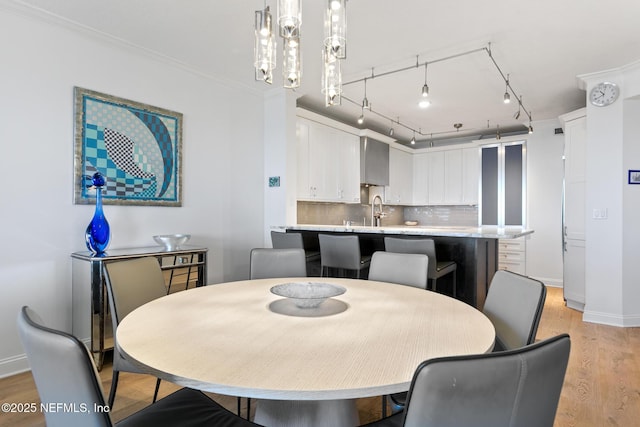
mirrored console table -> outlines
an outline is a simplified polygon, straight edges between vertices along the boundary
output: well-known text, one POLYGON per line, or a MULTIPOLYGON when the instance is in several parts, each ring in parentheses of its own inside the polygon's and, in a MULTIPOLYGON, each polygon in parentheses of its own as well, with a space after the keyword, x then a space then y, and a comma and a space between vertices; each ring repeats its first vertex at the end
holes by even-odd
POLYGON ((98 256, 88 251, 84 251, 72 253, 72 334, 82 341, 89 343, 89 348, 94 357, 99 371, 102 367, 105 352, 113 349, 113 334, 104 278, 104 264, 116 261, 151 256, 156 257, 164 273, 168 293, 186 289, 192 285, 197 287, 206 285, 207 271, 207 256, 208 248, 187 245, 183 245, 180 249, 169 251, 160 246, 109 250, 105 254, 98 256))

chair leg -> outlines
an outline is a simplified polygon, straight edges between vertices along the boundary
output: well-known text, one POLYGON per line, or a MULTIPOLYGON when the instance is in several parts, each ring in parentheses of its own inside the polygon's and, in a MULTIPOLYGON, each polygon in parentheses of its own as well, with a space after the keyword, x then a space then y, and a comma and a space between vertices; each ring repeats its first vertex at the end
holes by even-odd
POLYGON ((435 293, 437 291, 436 288, 436 279, 434 279, 436 278, 432 279, 432 289, 435 293))
POLYGON ((160 385, 161 380, 159 377, 156 382, 155 391, 154 389, 153 403, 155 403, 157 399, 160 385))
POLYGON ((246 419, 249 420, 250 418, 251 399, 252 398, 247 398, 247 414, 246 419))
POLYGON ((237 397, 237 415, 240 416, 241 416, 241 397, 237 397))
POLYGON ((387 416, 387 400, 386 395, 382 395, 381 397, 382 401, 382 418, 386 418, 387 416))
POLYGON ((456 285, 457 287, 456 276, 456 270, 453 270, 453 297, 456 298, 457 296, 457 290, 456 285))
POLYGON ((108 404, 109 408, 113 408, 115 397, 119 376, 119 371, 115 370, 113 370, 111 387, 108 399, 108 404))

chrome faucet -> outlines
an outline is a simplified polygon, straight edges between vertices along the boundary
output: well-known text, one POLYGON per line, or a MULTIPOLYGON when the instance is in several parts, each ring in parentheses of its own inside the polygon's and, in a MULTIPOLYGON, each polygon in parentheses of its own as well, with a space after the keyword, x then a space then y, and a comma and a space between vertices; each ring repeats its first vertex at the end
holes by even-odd
POLYGON ((382 199, 380 195, 375 195, 372 201, 371 208, 371 227, 380 227, 381 223, 381 218, 385 216, 385 214, 383 211, 384 208, 382 199), (379 201, 379 210, 377 213, 375 209, 376 201, 379 201))

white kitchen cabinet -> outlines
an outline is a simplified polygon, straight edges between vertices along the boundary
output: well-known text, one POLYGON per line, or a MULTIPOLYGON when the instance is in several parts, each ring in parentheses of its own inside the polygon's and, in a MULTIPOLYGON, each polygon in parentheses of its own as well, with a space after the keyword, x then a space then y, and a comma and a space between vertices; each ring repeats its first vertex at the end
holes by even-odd
POLYGON ((427 152, 428 163, 428 199, 429 205, 440 205, 445 204, 445 152, 441 151, 427 152))
POLYGON ((393 205, 410 205, 413 200, 413 163, 412 154, 392 147, 390 147, 389 154, 389 185, 385 187, 385 203, 393 205))
POLYGON ((337 194, 338 200, 348 203, 360 203, 360 140, 358 136, 342 132, 337 139, 336 150, 336 156, 333 160, 339 162, 338 173, 338 190, 337 194))
POLYGON ((461 150, 462 161, 462 165, 461 169, 462 173, 462 194, 461 203, 467 205, 478 205, 479 201, 479 188, 481 180, 480 178, 481 162, 480 149, 477 147, 473 147, 469 148, 465 148, 461 150))
POLYGON ((313 187, 310 182, 309 161, 309 123, 297 119, 296 126, 297 152, 297 199, 308 200, 312 199, 313 187))
POLYGON ((298 117, 297 124, 297 138, 298 148, 297 153, 298 169, 297 198, 300 200, 359 203, 359 137, 339 130, 304 119, 298 117))
POLYGON ((526 247, 524 237, 516 239, 499 239, 499 253, 498 268, 501 270, 505 270, 524 275, 526 274, 526 247))
POLYGON ((444 152, 444 194, 443 203, 446 205, 458 205, 462 203, 462 186, 463 180, 462 149, 452 149, 444 152))
POLYGON ((574 309, 583 310, 585 302, 585 248, 586 244, 585 231, 586 208, 585 201, 586 169, 586 153, 587 133, 585 108, 575 112, 569 113, 560 117, 564 124, 565 145, 564 150, 564 161, 565 167, 563 213, 563 291, 567 306, 574 309))
POLYGON ((429 160, 428 153, 413 154, 413 190, 412 205, 429 205, 429 160))
POLYGON ((478 205, 480 174, 480 152, 478 147, 473 148, 441 150, 424 153, 415 156, 414 163, 414 204, 423 204, 424 194, 421 186, 426 180, 427 190, 426 205, 478 205), (426 169, 426 178, 422 175, 425 171, 416 170, 421 167, 426 169))

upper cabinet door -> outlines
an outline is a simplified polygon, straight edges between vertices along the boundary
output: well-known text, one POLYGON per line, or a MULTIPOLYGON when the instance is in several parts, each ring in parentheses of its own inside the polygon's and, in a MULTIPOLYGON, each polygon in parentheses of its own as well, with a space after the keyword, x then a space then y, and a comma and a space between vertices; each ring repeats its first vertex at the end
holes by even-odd
POLYGON ((296 122, 297 138, 297 158, 298 166, 297 199, 302 200, 355 203, 360 201, 359 172, 359 137, 330 127, 300 118, 296 122))
POLYGON ((335 153, 337 149, 339 140, 339 134, 334 129, 321 125, 313 124, 310 128, 309 175, 310 179, 310 183, 315 193, 314 199, 321 201, 335 201, 339 199, 338 172, 339 162, 335 161, 335 153))
POLYGON ((436 151, 427 153, 428 163, 428 200, 430 205, 442 205, 445 201, 445 152, 441 151, 436 151))
POLYGON ((341 132, 340 136, 335 159, 339 163, 338 190, 338 194, 339 200, 348 203, 360 203, 360 139, 357 135, 353 135, 345 132, 341 132))
POLYGON ((413 205, 429 205, 429 160, 428 153, 422 153, 413 155, 413 205))
POLYGON ((481 159, 481 153, 479 147, 473 147, 471 148, 466 148, 462 150, 462 204, 469 205, 477 205, 479 202, 479 190, 481 181, 480 177, 481 159))
POLYGON ((306 122, 298 119, 296 123, 297 151, 297 199, 306 200, 312 199, 313 191, 309 176, 309 124, 306 122))
POLYGON ((413 165, 412 154, 392 147, 390 147, 389 154, 389 184, 385 189, 385 203, 394 205, 408 205, 412 203, 413 197, 413 165))
POLYGON ((587 138, 586 117, 582 117, 566 123, 564 131, 565 137, 565 180, 564 203, 564 233, 568 239, 585 239, 586 210, 585 197, 586 173, 586 144, 587 138))
POLYGON ((444 170, 445 174, 444 179, 444 204, 449 205, 457 205, 462 203, 462 149, 452 149, 444 152, 444 170))

